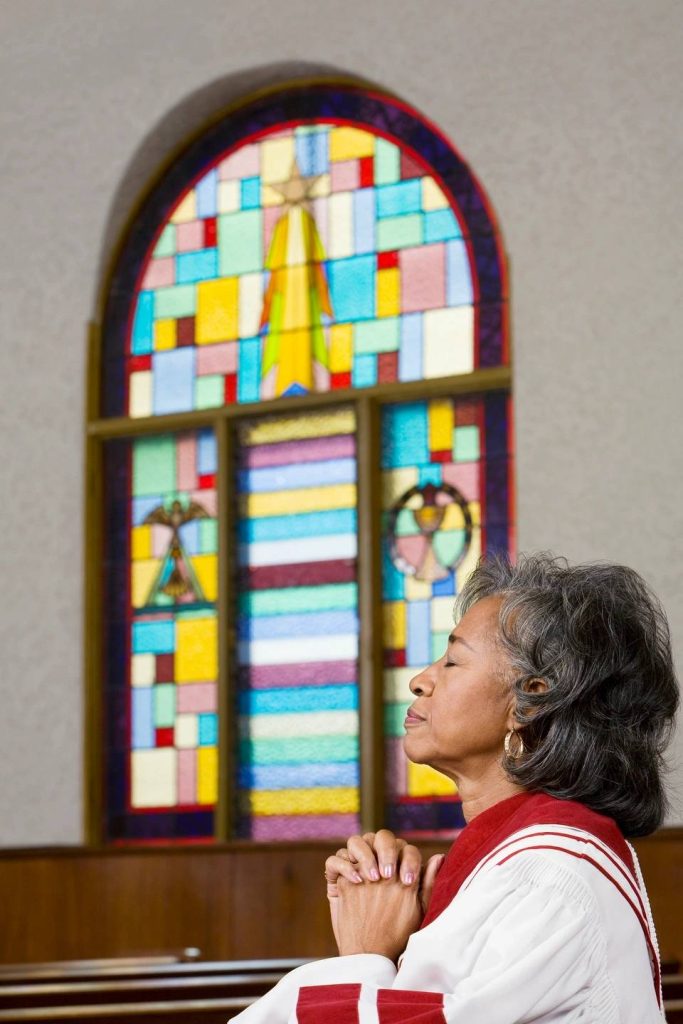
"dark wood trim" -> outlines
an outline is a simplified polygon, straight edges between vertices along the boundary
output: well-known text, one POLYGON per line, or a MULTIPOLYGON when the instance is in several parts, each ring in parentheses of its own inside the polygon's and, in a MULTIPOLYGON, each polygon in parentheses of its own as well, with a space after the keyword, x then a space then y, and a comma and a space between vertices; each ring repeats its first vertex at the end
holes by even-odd
POLYGON ((166 433, 212 426, 218 418, 235 419, 273 414, 288 414, 300 411, 310 411, 336 404, 341 406, 367 397, 383 402, 406 401, 421 398, 446 397, 509 389, 511 385, 511 370, 507 367, 495 367, 453 376, 412 382, 397 382, 360 389, 353 388, 281 398, 269 402, 235 403, 214 409, 202 410, 141 418, 119 417, 94 419, 87 425, 90 436, 108 438, 158 433, 166 433))
MULTIPOLYGON (((0 861, 22 859, 97 857, 108 856, 120 857, 159 854, 181 856, 196 852, 219 855, 229 852, 246 852, 260 855, 266 852, 278 852, 327 850, 330 845, 329 840, 319 839, 299 840, 295 842, 255 842, 249 839, 232 839, 225 842, 165 842, 153 843, 126 841, 125 845, 88 845, 12 847, 0 848, 0 861)), ((653 834, 633 841, 638 851, 654 843, 666 842, 683 843, 683 826, 664 827, 653 834)), ((422 840, 418 843, 419 847, 430 854, 442 852, 450 847, 452 841, 435 838, 422 840)))
POLYGON ((672 841, 683 842, 683 826, 664 826, 651 835, 633 840, 632 841, 637 847, 641 844, 648 844, 654 841, 672 841))
POLYGON ((218 648, 218 721, 219 735, 218 758, 218 799, 215 814, 215 836, 218 841, 227 841, 233 836, 233 787, 235 754, 234 745, 236 735, 234 705, 234 665, 235 635, 233 610, 234 606, 235 566, 235 509, 230 497, 234 490, 234 439, 233 424, 224 418, 215 422, 218 456, 218 497, 217 518, 218 542, 218 590, 217 613, 218 648))
POLYGON ((84 504, 83 577, 84 581, 83 636, 83 665, 85 686, 83 721, 83 829, 87 842, 101 843, 103 810, 102 769, 103 758, 102 743, 103 700, 101 672, 102 662, 102 635, 101 582, 103 497, 102 446, 100 440, 87 432, 87 421, 99 413, 100 367, 101 339, 97 324, 90 323, 88 333, 86 396, 86 426, 84 460, 84 504))
POLYGON ((356 404, 356 425, 358 482, 358 611, 360 624, 359 673, 360 708, 359 716, 361 827, 363 832, 374 831, 381 827, 384 817, 384 762, 382 631, 382 599, 381 546, 378 540, 381 536, 381 430, 379 404, 369 396, 359 395, 356 404))

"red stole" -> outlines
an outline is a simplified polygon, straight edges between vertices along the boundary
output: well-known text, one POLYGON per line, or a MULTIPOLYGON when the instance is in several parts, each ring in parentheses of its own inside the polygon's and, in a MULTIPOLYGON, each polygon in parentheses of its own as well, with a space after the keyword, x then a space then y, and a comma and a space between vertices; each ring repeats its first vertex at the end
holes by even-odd
POLYGON ((507 838, 520 830, 531 826, 548 824, 572 826, 590 833, 607 845, 621 860, 635 878, 635 869, 630 851, 619 828, 613 820, 592 810, 577 802, 564 800, 542 793, 522 793, 501 801, 480 814, 462 831, 451 847, 437 875, 428 910, 421 927, 430 924, 451 902, 463 883, 481 860, 507 838))

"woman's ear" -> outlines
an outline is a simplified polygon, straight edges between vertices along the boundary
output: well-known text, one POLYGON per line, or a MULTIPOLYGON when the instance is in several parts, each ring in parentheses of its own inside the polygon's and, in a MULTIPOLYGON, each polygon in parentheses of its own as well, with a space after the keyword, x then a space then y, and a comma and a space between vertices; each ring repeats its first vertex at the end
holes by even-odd
POLYGON ((549 688, 548 683, 542 677, 531 677, 525 681, 522 687, 525 692, 534 694, 547 692, 549 688))
MULTIPOLYGON (((540 677, 528 677, 522 685, 522 690, 527 693, 534 694, 547 692, 549 688, 547 681, 540 677)), ((516 716, 516 702, 513 703, 510 708, 507 725, 508 730, 520 729, 520 724, 519 720, 516 716)), ((527 710, 525 713, 529 718, 535 714, 535 708, 527 710)))

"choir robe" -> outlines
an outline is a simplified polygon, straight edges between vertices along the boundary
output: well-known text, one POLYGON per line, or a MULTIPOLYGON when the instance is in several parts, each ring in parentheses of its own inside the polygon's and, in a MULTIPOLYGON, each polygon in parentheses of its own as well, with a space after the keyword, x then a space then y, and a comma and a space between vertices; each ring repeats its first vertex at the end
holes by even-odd
POLYGON ((232 1019, 243 1024, 530 1024, 652 1024, 663 1021, 659 955, 648 901, 635 853, 613 821, 578 804, 541 794, 522 793, 503 801, 477 816, 458 836, 440 869, 422 927, 411 936, 397 966, 381 954, 356 954, 312 962, 294 970, 257 1002, 232 1019))

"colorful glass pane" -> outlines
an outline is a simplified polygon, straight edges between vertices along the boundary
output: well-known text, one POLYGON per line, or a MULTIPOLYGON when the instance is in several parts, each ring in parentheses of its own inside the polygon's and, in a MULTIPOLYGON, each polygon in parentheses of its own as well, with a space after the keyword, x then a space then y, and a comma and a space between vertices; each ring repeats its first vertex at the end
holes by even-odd
POLYGON ((240 427, 238 551, 239 577, 238 649, 240 731, 238 789, 239 835, 266 840, 345 836, 359 829, 357 660, 358 654, 355 421, 354 411, 344 409, 310 415, 269 418, 240 427))
POLYGON ((169 812, 194 819, 187 824, 190 835, 210 831, 210 813, 217 800, 218 759, 217 678, 217 592, 216 447, 212 431, 139 438, 131 442, 112 442, 110 456, 127 476, 130 501, 118 502, 119 493, 110 493, 108 570, 112 594, 125 621, 127 661, 109 664, 109 686, 126 698, 125 727, 115 739, 116 750, 125 750, 125 792, 119 792, 118 812, 110 824, 111 838, 146 837, 165 831, 169 812), (117 595, 115 585, 125 581, 129 584, 117 595))
POLYGON ((429 767, 408 762, 402 748, 403 722, 412 699, 408 683, 420 670, 443 655, 452 626, 454 599, 483 551, 513 550, 510 508, 511 453, 508 438, 508 398, 498 393, 476 398, 437 399, 386 406, 382 415, 383 585, 385 686, 385 732, 387 748, 387 788, 389 825, 401 832, 425 833, 450 832, 464 824, 452 782, 429 767))
POLYGON ((504 291, 496 230, 477 182, 449 144, 413 111, 392 98, 321 85, 313 89, 286 89, 280 96, 248 105, 193 144, 162 180, 132 230, 113 280, 105 324, 104 415, 148 416, 300 394, 448 376, 507 362, 503 309, 504 291))
POLYGON ((147 261, 131 326, 128 367, 129 416, 146 416, 303 393, 465 373, 474 368, 474 316, 472 279, 465 240, 455 212, 439 183, 397 145, 358 127, 318 124, 277 131, 226 156, 180 198, 147 261))

